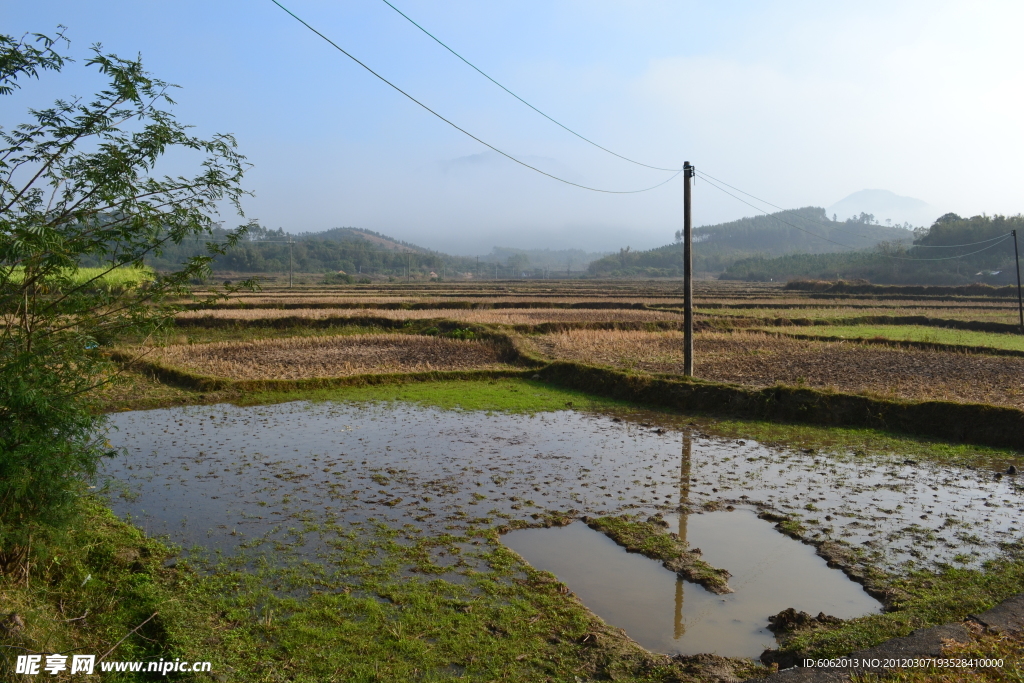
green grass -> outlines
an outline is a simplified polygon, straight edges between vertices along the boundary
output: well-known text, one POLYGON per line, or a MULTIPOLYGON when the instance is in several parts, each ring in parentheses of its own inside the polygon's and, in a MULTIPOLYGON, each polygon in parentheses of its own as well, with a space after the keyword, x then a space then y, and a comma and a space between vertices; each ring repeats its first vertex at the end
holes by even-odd
POLYGON ((726 581, 731 575, 728 571, 713 567, 691 552, 687 544, 674 536, 670 536, 666 529, 654 519, 644 520, 626 515, 584 519, 590 527, 603 533, 630 552, 635 552, 657 560, 661 560, 666 568, 676 572, 685 578, 703 586, 711 592, 720 593, 732 592, 726 581))
POLYGON ((959 330, 921 326, 905 325, 886 326, 882 325, 857 325, 859 326, 772 327, 765 330, 785 333, 854 339, 866 339, 881 338, 893 340, 945 344, 1024 351, 1024 335, 959 330))
MULTIPOLYGON (((211 680, 255 683, 345 681, 440 681, 458 678, 520 682, 608 679, 634 681, 698 681, 691 665, 647 652, 597 619, 553 575, 533 569, 501 545, 495 532, 482 530, 463 537, 424 537, 417 530, 377 527, 358 533, 347 527, 321 529, 331 537, 331 549, 313 563, 290 560, 287 548, 276 550, 273 565, 252 563, 245 569, 235 563, 167 565, 173 550, 114 517, 98 500, 85 499, 75 528, 36 550, 30 580, 0 575, 0 595, 6 616, 13 611, 23 625, 0 631, 0 678, 10 680, 11 652, 110 653, 110 661, 172 659, 213 662, 211 680), (477 568, 464 571, 458 582, 445 579, 447 568, 433 564, 431 550, 454 555, 473 553, 477 568)), ((152 680, 152 674, 105 674, 103 681, 152 680)), ((737 662, 740 677, 757 674, 757 667, 737 662)))
MULTIPOLYGON (((1020 683, 1024 678, 1024 633, 1002 634, 985 633, 973 636, 969 643, 952 644, 944 648, 943 657, 949 659, 978 660, 1002 660, 1002 666, 979 667, 971 669, 968 680, 975 681, 990 681, 994 683, 1020 683)), ((866 674, 853 678, 854 683, 940 683, 962 683, 966 676, 962 668, 928 666, 924 667, 900 669, 883 674, 866 674)))
POLYGON ((977 614, 1020 592, 1024 579, 1024 562, 1017 557, 988 562, 983 570, 969 570, 950 568, 937 572, 920 572, 892 581, 892 586, 904 596, 895 602, 893 611, 853 619, 833 627, 797 634, 785 644, 784 650, 802 653, 813 658, 839 656, 871 646, 890 638, 903 636, 918 628, 960 621, 970 614, 977 614))
POLYGON ((604 410, 626 408, 626 403, 588 395, 582 392, 557 388, 536 380, 494 379, 495 380, 427 382, 391 385, 357 386, 315 391, 291 392, 270 392, 245 396, 239 403, 245 405, 283 402, 297 400, 359 402, 401 401, 447 410, 458 409, 472 411, 499 411, 517 413, 532 413, 570 409, 587 410, 604 410))
POLYGON ((1019 320, 1016 307, 1005 306, 1000 308, 983 306, 971 307, 966 306, 953 308, 918 306, 903 303, 889 306, 880 303, 875 307, 849 307, 838 305, 811 306, 798 308, 775 308, 768 306, 761 308, 702 308, 698 305, 696 309, 698 313, 711 317, 718 316, 735 316, 765 319, 807 319, 814 320, 848 318, 868 316, 925 316, 930 318, 1009 323, 1015 323, 1019 320))
MULTIPOLYGON (((37 538, 28 577, 0 575, 0 599, 5 614, 19 614, 25 625, 17 630, 0 630, 3 657, 0 661, 0 671, 12 665, 12 655, 22 649, 103 655, 124 635, 156 613, 134 637, 126 640, 109 658, 115 660, 165 658, 203 652, 188 645, 192 633, 202 635, 204 619, 191 608, 192 596, 180 572, 161 567, 171 551, 159 541, 145 537, 139 530, 120 521, 96 499, 82 499, 80 521, 63 534, 37 538)), ((103 680, 133 680, 112 673, 103 680)), ((204 659, 221 659, 215 655, 204 659)))
POLYGON ((895 459, 907 458, 963 465, 989 465, 1004 469, 1010 464, 1018 464, 1022 454, 1014 450, 949 442, 936 439, 916 438, 874 429, 815 426, 752 420, 697 418, 689 421, 711 435, 729 438, 752 439, 766 445, 775 445, 802 450, 827 456, 850 455, 857 457, 889 457, 895 459))

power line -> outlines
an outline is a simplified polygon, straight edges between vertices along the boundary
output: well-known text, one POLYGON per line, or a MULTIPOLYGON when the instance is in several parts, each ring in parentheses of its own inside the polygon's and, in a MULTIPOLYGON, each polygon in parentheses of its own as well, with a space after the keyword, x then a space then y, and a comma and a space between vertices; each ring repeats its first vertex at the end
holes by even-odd
POLYGON ((704 178, 706 182, 722 192, 766 215, 784 224, 813 236, 843 247, 854 249, 852 246, 838 242, 829 238, 810 231, 783 220, 772 214, 770 214, 759 207, 729 192, 708 179, 708 177, 701 174, 704 178))
POLYGON ((586 186, 565 179, 543 171, 501 150, 469 132, 443 116, 409 94, 376 72, 291 11, 277 0, 270 0, 276 5, 311 31, 380 80, 419 106, 462 133, 516 163, 540 174, 563 183, 583 189, 597 192, 613 194, 631 194, 645 192, 655 189, 673 180, 683 170, 680 169, 666 180, 653 186, 637 190, 608 190, 586 186))
POLYGON ((1010 238, 1012 234, 1008 233, 1003 235, 999 241, 989 246, 970 253, 947 257, 933 258, 923 258, 901 257, 883 254, 889 258, 912 261, 940 261, 958 259, 984 252, 1001 244, 1010 238))
MULTIPOLYGON (((818 224, 831 229, 836 229, 847 232, 866 239, 871 239, 869 236, 849 231, 835 225, 835 222, 829 223, 824 223, 815 219, 798 214, 791 210, 787 210, 766 200, 761 199, 749 193, 707 174, 701 170, 699 174, 707 180, 713 180, 756 200, 784 212, 818 224)), ((927 248, 948 248, 974 246, 978 244, 983 244, 997 240, 1011 233, 1005 233, 1005 234, 976 242, 953 245, 929 245, 915 244, 914 247, 927 248)))
POLYGON ((1011 235, 1011 233, 1007 233, 991 238, 976 242, 951 245, 934 245, 914 244, 914 248, 949 248, 973 246, 994 241, 1007 236, 1011 235))
POLYGON ((382 1, 412 24, 485 78, 534 111, 563 129, 582 140, 614 156, 637 165, 656 170, 677 172, 683 169, 659 167, 636 161, 606 148, 571 129, 540 110, 500 83, 479 68, 427 30, 387 0, 382 1))
MULTIPOLYGON (((779 206, 755 196, 709 175, 701 171, 702 177, 709 182, 713 180, 756 200, 777 209, 783 213, 788 213, 792 215, 827 228, 837 230, 848 233, 852 235, 866 239, 872 239, 870 236, 848 230, 838 226, 836 222, 824 223, 813 218, 801 215, 791 210, 784 209, 779 206)), ((758 207, 753 207, 768 215, 770 215, 758 207)), ((748 202, 744 202, 751 206, 748 202)), ((729 195, 735 197, 735 195, 729 195)))
MULTIPOLYGON (((855 248, 804 229, 781 219, 729 192, 708 179, 707 175, 702 173, 706 182, 722 192, 782 223, 806 233, 837 245, 853 249, 855 248)), ((880 252, 875 252, 889 259, 913 261, 942 261, 962 258, 986 251, 997 246, 1011 237, 1011 232, 993 239, 1000 240, 993 244, 973 252, 949 257, 929 258, 902 257, 880 252)))
POLYGON ((953 256, 946 257, 928 258, 900 257, 887 254, 880 252, 883 256, 894 259, 912 261, 939 261, 959 259, 977 254, 988 250, 997 246, 1007 240, 1012 236, 1008 233, 999 238, 999 241, 981 249, 965 254, 960 254, 953 256))

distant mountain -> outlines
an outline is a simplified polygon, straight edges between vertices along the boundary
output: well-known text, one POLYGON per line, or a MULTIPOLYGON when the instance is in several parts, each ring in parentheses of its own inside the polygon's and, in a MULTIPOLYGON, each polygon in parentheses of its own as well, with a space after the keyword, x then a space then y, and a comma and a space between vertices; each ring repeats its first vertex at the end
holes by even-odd
POLYGON ((927 227, 943 213, 921 200, 896 194, 887 190, 875 189, 866 189, 854 193, 828 207, 825 211, 829 217, 835 216, 841 221, 864 214, 873 216, 875 222, 885 225, 887 220, 896 225, 907 223, 915 227, 927 227))
MULTIPOLYGON (((772 257, 795 253, 809 254, 866 250, 881 242, 909 242, 914 235, 908 230, 869 223, 866 215, 843 221, 832 221, 821 207, 806 207, 762 216, 756 216, 716 225, 694 228, 694 267, 696 273, 720 273, 739 260, 754 257, 772 257)), ((595 276, 618 275, 677 276, 682 274, 682 244, 678 242, 655 249, 634 252, 627 249, 591 263, 588 270, 595 276)))

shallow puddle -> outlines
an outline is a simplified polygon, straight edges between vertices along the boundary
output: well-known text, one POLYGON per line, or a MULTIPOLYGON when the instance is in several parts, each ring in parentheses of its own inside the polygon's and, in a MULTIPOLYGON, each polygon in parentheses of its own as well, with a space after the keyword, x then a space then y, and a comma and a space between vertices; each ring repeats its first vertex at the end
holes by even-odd
POLYGON ((112 414, 110 441, 129 455, 105 462, 103 473, 127 490, 112 505, 151 533, 165 534, 181 545, 231 550, 256 538, 299 544, 318 523, 368 527, 374 520, 435 535, 530 517, 545 510, 576 510, 582 515, 671 512, 682 505, 697 509, 709 503, 763 504, 801 517, 810 537, 842 539, 869 552, 880 567, 897 570, 944 561, 973 566, 1000 553, 1000 544, 1019 540, 1023 489, 1012 476, 996 480, 990 470, 844 456, 806 454, 746 441, 718 439, 572 411, 527 415, 442 410, 395 402, 371 404, 297 402, 257 407, 201 406, 112 414))
POLYGON ((783 535, 748 510, 681 516, 672 525, 693 547, 702 549, 704 560, 733 574, 728 583, 736 592, 719 596, 680 578, 656 561, 625 551, 605 536, 579 521, 563 528, 525 529, 505 534, 503 541, 535 567, 549 571, 563 581, 591 610, 650 650, 670 654, 715 653, 724 656, 757 658, 767 647, 776 647, 773 634, 767 629, 767 617, 789 607, 815 614, 821 612, 845 619, 877 611, 880 604, 838 570, 830 569, 812 548, 783 535))

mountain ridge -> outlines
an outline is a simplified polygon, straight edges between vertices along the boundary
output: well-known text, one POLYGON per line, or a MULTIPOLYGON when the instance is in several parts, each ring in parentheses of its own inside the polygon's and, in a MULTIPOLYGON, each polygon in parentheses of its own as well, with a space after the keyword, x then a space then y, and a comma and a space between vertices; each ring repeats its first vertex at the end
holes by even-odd
MULTIPOLYGON (((914 234, 905 228, 879 225, 865 214, 843 221, 830 220, 822 207, 804 207, 761 216, 747 217, 723 223, 695 228, 693 239, 693 259, 695 272, 714 273, 722 272, 737 261, 754 257, 774 257, 794 253, 816 254, 865 250, 883 242, 910 242, 914 234)), ((634 275, 657 276, 682 276, 682 246, 678 232, 676 242, 649 250, 633 252, 628 247, 613 255, 591 263, 588 271, 594 276, 634 275)))

